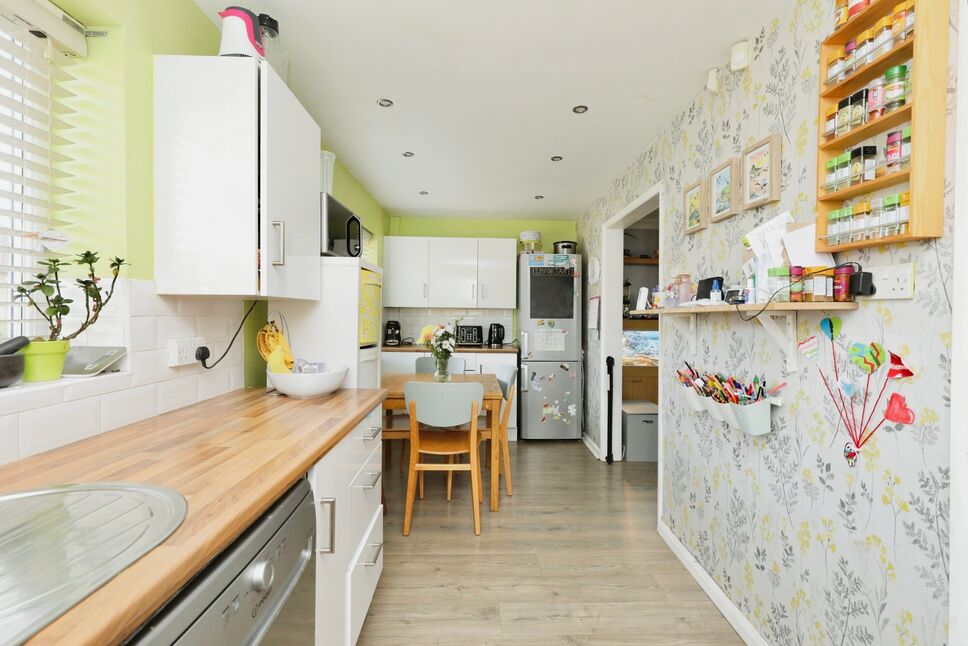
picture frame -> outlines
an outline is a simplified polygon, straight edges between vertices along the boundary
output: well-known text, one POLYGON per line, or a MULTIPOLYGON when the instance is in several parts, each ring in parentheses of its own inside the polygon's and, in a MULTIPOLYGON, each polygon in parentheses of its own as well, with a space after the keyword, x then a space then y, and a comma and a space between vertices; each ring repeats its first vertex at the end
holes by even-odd
POLYGON ((711 223, 723 221, 739 213, 741 209, 742 190, 741 171, 741 160, 737 158, 732 158, 711 171, 708 181, 709 194, 708 199, 710 218, 711 223))
POLYGON ((706 181, 702 180, 686 187, 683 194, 684 204, 684 233, 689 234, 705 229, 707 225, 707 212, 706 205, 708 192, 706 188, 706 181))
POLYGON ((780 200, 781 137, 777 134, 773 134, 748 146, 743 152, 742 173, 743 209, 751 209, 780 200))

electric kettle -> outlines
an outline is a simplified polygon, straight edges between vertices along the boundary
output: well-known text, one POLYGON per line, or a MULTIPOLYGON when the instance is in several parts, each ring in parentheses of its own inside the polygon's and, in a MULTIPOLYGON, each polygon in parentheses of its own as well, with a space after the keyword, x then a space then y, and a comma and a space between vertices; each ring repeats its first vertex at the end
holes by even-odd
POLYGON ((502 348, 505 336, 505 329, 503 325, 495 323, 490 325, 489 329, 487 345, 492 348, 502 348))

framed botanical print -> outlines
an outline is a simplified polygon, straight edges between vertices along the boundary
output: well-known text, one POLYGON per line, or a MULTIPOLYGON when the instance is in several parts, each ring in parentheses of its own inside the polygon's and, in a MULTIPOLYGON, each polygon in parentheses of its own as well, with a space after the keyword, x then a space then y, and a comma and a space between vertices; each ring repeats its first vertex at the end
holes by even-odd
POLYGON ((743 199, 743 209, 749 209, 780 200, 780 190, 781 138, 775 134, 755 143, 744 150, 742 163, 743 199))
POLYGON ((733 158, 711 171, 709 185, 710 222, 718 222, 724 220, 738 213, 741 207, 741 163, 739 158, 733 158))
POLYGON ((701 181, 685 188, 684 193, 684 207, 685 227, 684 232, 688 234, 702 230, 707 226, 706 217, 706 192, 705 181, 701 181))

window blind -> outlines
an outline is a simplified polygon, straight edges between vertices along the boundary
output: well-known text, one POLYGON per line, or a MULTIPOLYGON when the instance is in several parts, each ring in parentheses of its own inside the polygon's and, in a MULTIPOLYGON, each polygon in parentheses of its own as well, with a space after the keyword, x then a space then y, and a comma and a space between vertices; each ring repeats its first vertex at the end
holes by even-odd
POLYGON ((58 141, 53 134, 56 96, 52 63, 53 51, 48 41, 0 17, 0 338, 44 335, 47 327, 43 317, 23 300, 15 299, 17 285, 38 271, 38 263, 50 254, 42 243, 42 234, 49 229, 58 205, 54 202, 53 171, 54 153, 51 147, 58 141))

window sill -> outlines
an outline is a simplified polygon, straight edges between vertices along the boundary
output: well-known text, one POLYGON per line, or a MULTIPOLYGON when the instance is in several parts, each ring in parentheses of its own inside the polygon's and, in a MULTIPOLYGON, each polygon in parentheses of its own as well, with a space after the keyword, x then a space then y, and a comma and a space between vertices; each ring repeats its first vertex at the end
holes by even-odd
POLYGON ((92 377, 80 378, 63 378, 53 381, 21 383, 0 390, 0 416, 56 404, 100 395, 128 388, 134 384, 131 372, 111 372, 92 377))

